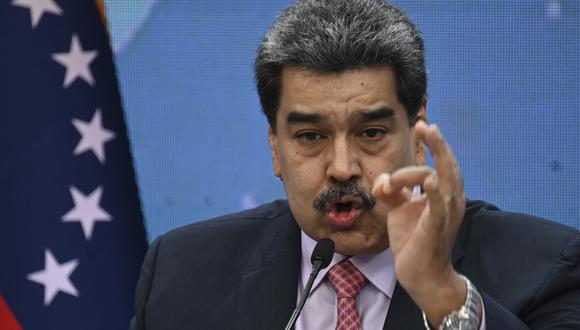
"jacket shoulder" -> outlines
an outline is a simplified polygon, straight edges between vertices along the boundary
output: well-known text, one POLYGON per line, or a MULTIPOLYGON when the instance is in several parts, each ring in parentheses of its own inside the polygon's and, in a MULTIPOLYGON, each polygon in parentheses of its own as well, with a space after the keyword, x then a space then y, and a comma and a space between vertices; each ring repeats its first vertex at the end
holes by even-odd
MULTIPOLYGON (((458 235, 458 241, 465 255, 460 268, 477 286, 487 292, 505 307, 513 311, 521 311, 533 301, 551 281, 561 281, 560 276, 563 266, 570 264, 578 270, 580 259, 580 231, 564 225, 534 216, 503 211, 492 205, 481 201, 468 201, 465 217, 458 235)), ((566 281, 565 286, 572 285, 573 281, 566 281)))
POLYGON ((285 201, 276 201, 257 208, 195 223, 176 229, 158 237, 151 245, 144 263, 141 278, 138 285, 136 301, 137 310, 136 323, 145 325, 151 329, 182 329, 194 320, 206 324, 211 324, 220 329, 233 328, 233 318, 223 318, 223 314, 233 313, 236 309, 236 291, 242 276, 251 270, 258 269, 274 257, 277 252, 287 246, 299 246, 299 230, 285 201), (222 312, 216 314, 216 308, 222 312))
POLYGON ((205 238, 210 238, 206 235, 221 235, 234 232, 239 234, 240 231, 255 230, 261 228, 265 229, 277 219, 291 217, 291 213, 287 201, 283 200, 277 200, 270 203, 261 205, 253 209, 246 210, 192 223, 172 230, 162 235, 164 241, 171 241, 189 238, 192 236, 202 236, 205 238))
POLYGON ((467 236, 473 235, 482 232, 488 234, 494 233, 501 236, 499 238, 494 235, 487 236, 487 241, 495 241, 505 235, 516 240, 512 243, 534 243, 533 245, 543 246, 543 243, 553 243, 556 238, 562 239, 569 238, 580 235, 580 231, 565 225, 538 217, 526 214, 503 211, 491 204, 481 201, 468 201, 464 218, 460 234, 460 239, 467 244, 467 236), (539 237, 545 238, 540 241, 534 241, 531 239, 539 237), (526 236, 522 236, 525 232, 526 236))
POLYGON ((293 218, 287 202, 283 200, 278 200, 271 203, 265 204, 253 209, 225 215, 214 218, 193 223, 170 231, 158 237, 151 246, 157 250, 157 259, 171 263, 186 260, 196 260, 208 258, 229 256, 238 258, 261 249, 266 246, 275 246, 278 240, 283 240, 296 232, 292 229, 297 226, 293 218))

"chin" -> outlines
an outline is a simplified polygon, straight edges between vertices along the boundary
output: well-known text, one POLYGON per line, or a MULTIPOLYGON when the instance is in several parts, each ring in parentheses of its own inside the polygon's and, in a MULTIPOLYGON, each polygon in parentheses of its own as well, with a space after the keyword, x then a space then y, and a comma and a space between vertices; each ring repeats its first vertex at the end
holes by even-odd
POLYGON ((367 237, 363 234, 359 232, 346 230, 334 233, 328 236, 335 242, 335 252, 340 254, 349 256, 362 255, 367 255, 379 253, 387 249, 388 245, 386 238, 381 240, 377 237, 367 237))

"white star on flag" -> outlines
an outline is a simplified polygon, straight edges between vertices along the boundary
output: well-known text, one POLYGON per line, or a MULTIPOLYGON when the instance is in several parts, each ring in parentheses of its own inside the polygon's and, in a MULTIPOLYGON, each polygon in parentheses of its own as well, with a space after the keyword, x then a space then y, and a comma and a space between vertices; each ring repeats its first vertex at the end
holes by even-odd
POLYGON ((112 216, 99 206, 103 191, 102 185, 96 188, 90 195, 86 196, 76 188, 73 186, 69 188, 75 206, 61 218, 63 222, 80 222, 84 235, 87 240, 90 240, 93 232, 94 227, 96 222, 108 222, 112 221, 112 216))
POLYGON ((62 15, 62 9, 52 0, 13 0, 12 5, 30 9, 32 28, 36 27, 41 19, 44 13, 51 13, 57 15, 62 15))
POLYGON ((81 135, 81 139, 73 152, 74 155, 78 155, 86 151, 91 150, 103 165, 105 162, 105 150, 104 145, 115 138, 115 133, 104 128, 102 124, 102 117, 100 109, 97 109, 90 122, 86 122, 78 119, 73 119, 72 123, 81 135))
POLYGON ((63 85, 66 89, 75 79, 80 78, 84 79, 90 86, 94 85, 94 79, 89 67, 91 63, 96 57, 98 55, 98 51, 83 51, 80 41, 77 35, 73 34, 69 53, 56 53, 52 55, 52 59, 64 66, 66 69, 65 79, 63 85))
POLYGON ((74 259, 70 261, 60 264, 57 261, 50 250, 46 249, 45 252, 45 266, 44 270, 33 273, 27 275, 27 279, 34 282, 44 285, 44 305, 48 307, 59 291, 77 297, 80 294, 70 279, 71 274, 79 264, 78 259, 74 259))

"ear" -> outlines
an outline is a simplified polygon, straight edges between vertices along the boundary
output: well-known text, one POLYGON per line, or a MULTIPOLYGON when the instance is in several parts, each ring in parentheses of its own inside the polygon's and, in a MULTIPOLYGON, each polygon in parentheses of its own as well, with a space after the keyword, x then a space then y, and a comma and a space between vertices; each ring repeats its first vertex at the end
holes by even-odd
POLYGON ((281 171, 280 167, 279 154, 277 142, 277 135, 273 130, 271 126, 269 126, 268 131, 268 141, 271 149, 272 155, 273 169, 275 176, 281 178, 281 171))
MULTIPOLYGON (((418 165, 425 165, 426 161, 427 148, 424 142, 416 137, 413 128, 412 132, 414 141, 415 153, 415 163, 418 165)), ((421 106, 419 111, 416 116, 413 125, 414 128, 415 123, 421 120, 428 122, 427 115, 427 97, 426 94, 423 98, 421 106)))

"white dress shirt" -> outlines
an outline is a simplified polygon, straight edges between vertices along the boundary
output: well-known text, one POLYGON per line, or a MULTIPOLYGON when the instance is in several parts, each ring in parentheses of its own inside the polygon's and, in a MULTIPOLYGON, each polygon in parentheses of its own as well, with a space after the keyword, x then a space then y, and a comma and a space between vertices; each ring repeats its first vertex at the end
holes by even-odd
MULTIPOLYGON (((390 248, 378 254, 362 256, 356 256, 349 258, 353 265, 369 280, 356 299, 358 309, 361 320, 362 328, 370 330, 383 329, 396 283, 393 255, 390 248)), ((310 294, 296 323, 295 330, 335 330, 337 321, 337 302, 336 293, 329 281, 325 280, 326 274, 330 268, 348 257, 335 253, 329 266, 321 271, 315 280, 310 294)), ((312 269, 310 258, 312 251, 317 243, 302 231, 301 236, 302 255, 301 270, 298 286, 298 300, 301 295, 312 269)), ((480 330, 485 330, 485 312, 482 323, 480 330)))

